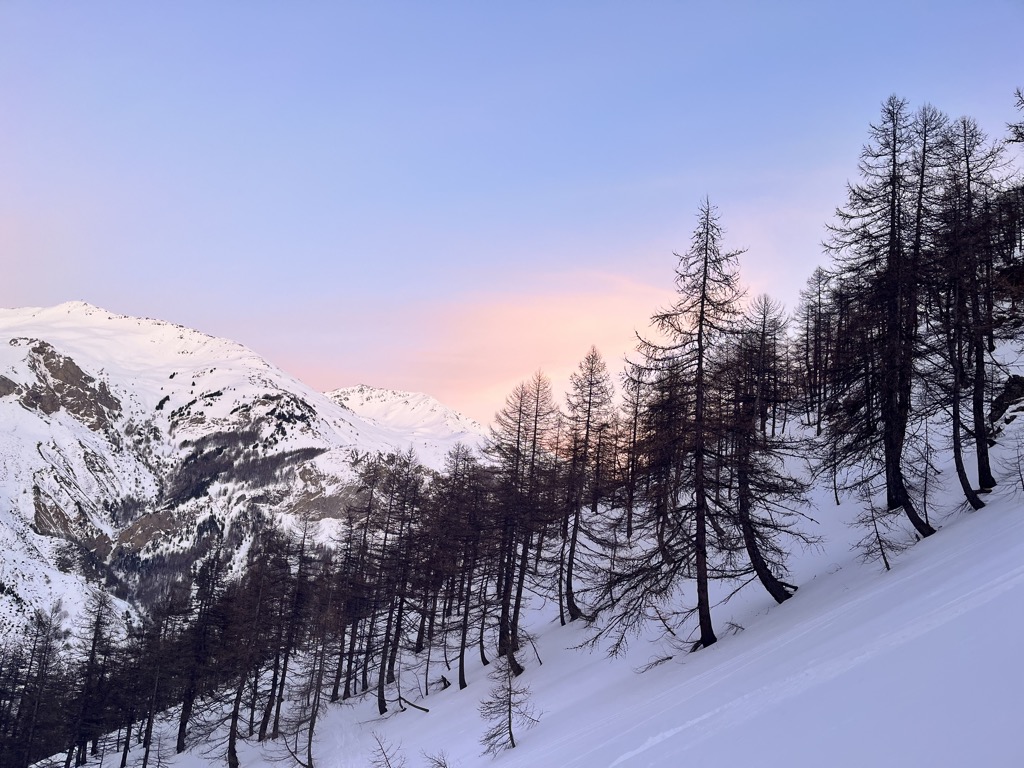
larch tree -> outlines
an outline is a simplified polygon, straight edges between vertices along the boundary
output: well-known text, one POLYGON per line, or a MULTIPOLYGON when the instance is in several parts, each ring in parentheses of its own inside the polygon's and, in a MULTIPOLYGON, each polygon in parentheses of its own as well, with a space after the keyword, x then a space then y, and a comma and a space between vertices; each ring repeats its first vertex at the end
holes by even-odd
POLYGON ((645 387, 641 444, 644 457, 643 519, 635 519, 636 543, 617 555, 602 585, 600 605, 609 609, 601 634, 613 637, 612 654, 621 649, 626 637, 647 618, 662 617, 661 606, 675 597, 683 580, 693 578, 696 587, 698 636, 691 649, 707 647, 717 641, 712 622, 709 583, 711 574, 709 529, 714 529, 720 544, 726 534, 711 503, 719 476, 716 453, 725 428, 714 402, 712 358, 734 331, 743 293, 739 286, 738 259, 741 251, 726 251, 723 246, 723 230, 716 210, 706 198, 701 204, 689 249, 679 256, 675 273, 676 301, 652 316, 652 325, 660 339, 642 338, 638 347, 640 358, 632 367, 631 378, 645 387))
POLYGON ((974 437, 979 489, 986 492, 996 485, 989 458, 986 388, 989 382, 987 359, 994 346, 993 341, 992 301, 985 298, 990 295, 994 259, 991 232, 983 213, 987 203, 992 201, 999 189, 998 173, 1003 163, 1003 146, 998 143, 990 143, 975 121, 965 117, 957 120, 950 129, 947 146, 947 201, 955 210, 961 225, 950 244, 966 262, 963 266, 969 300, 968 328, 969 352, 968 356, 971 372, 972 430, 974 437))
POLYGON ((517 675, 508 663, 506 657, 498 659, 489 675, 494 684, 488 697, 480 702, 479 709, 482 718, 491 724, 480 739, 485 753, 494 756, 507 749, 516 748, 515 732, 517 728, 522 729, 530 728, 539 722, 539 716, 530 702, 530 688, 516 680, 517 675))
POLYGON ((71 742, 65 763, 65 768, 84 765, 87 761, 87 743, 93 740, 94 754, 97 739, 102 735, 105 723, 103 718, 109 692, 107 661, 113 652, 115 621, 112 598, 105 592, 99 591, 90 594, 86 609, 87 622, 76 639, 81 655, 77 662, 76 676, 77 680, 69 737, 71 742))
POLYGON ((799 397, 808 425, 813 425, 818 435, 822 433, 825 404, 829 398, 829 371, 835 344, 834 334, 835 320, 830 302, 830 273, 822 267, 816 267, 800 295, 800 301, 796 313, 794 344, 796 381, 799 397))
POLYGON ((790 543, 797 542, 805 546, 816 542, 814 537, 802 532, 796 524, 801 518, 807 484, 785 470, 785 459, 795 451, 795 445, 769 426, 771 411, 789 397, 786 387, 786 325, 781 305, 762 294, 752 302, 729 349, 717 362, 716 379, 723 390, 726 449, 723 466, 728 475, 729 494, 722 501, 722 516, 731 518, 734 526, 739 529, 750 567, 766 591, 779 603, 789 599, 797 588, 783 580, 790 543))
POLYGON ((608 462, 608 433, 614 418, 613 407, 614 388, 605 363, 597 349, 593 345, 576 370, 570 376, 570 388, 566 398, 570 440, 566 489, 566 509, 563 517, 559 567, 559 583, 564 578, 564 604, 570 622, 585 615, 577 602, 574 577, 579 556, 581 532, 588 527, 583 514, 588 507, 590 518, 596 518, 600 499, 602 474, 608 462))
POLYGON ((904 458, 920 344, 921 277, 927 204, 946 118, 929 106, 912 115, 906 101, 893 95, 883 103, 880 123, 871 126, 869 143, 864 146, 859 164, 860 182, 847 184, 847 205, 837 210, 826 246, 836 259, 839 286, 832 295, 842 299, 837 309, 845 323, 845 332, 836 336, 841 343, 831 368, 833 397, 829 438, 842 446, 835 451, 851 464, 872 464, 879 453, 888 511, 902 509, 920 536, 930 536, 935 529, 918 514, 905 479, 904 458))
POLYGON ((720 427, 710 406, 709 395, 712 387, 710 362, 715 349, 734 329, 743 293, 739 285, 738 258, 742 251, 723 250, 723 231, 715 208, 705 198, 698 212, 698 224, 692 236, 690 249, 680 257, 676 270, 676 303, 652 317, 654 325, 669 341, 665 346, 648 343, 644 346, 645 356, 667 355, 677 360, 691 377, 693 397, 691 422, 692 438, 688 453, 689 474, 692 482, 692 494, 687 505, 693 515, 693 555, 695 567, 699 637, 693 647, 707 647, 717 641, 712 624, 709 590, 708 540, 709 500, 712 471, 709 451, 720 427))
MULTIPOLYGON (((1024 143, 1024 119, 1019 122, 1009 123, 1007 127, 1009 134, 1008 141, 1012 143, 1024 143)), ((1016 108, 1024 115, 1024 89, 1019 88, 1015 90, 1016 108)))
POLYGON ((496 502, 492 509, 499 547, 496 578, 496 591, 499 606, 498 653, 506 657, 512 670, 518 675, 523 670, 514 655, 518 648, 518 629, 531 547, 552 516, 543 487, 546 463, 552 460, 547 448, 552 436, 556 412, 550 382, 539 370, 530 381, 519 384, 506 399, 505 407, 496 414, 486 452, 494 460, 497 479, 496 502))

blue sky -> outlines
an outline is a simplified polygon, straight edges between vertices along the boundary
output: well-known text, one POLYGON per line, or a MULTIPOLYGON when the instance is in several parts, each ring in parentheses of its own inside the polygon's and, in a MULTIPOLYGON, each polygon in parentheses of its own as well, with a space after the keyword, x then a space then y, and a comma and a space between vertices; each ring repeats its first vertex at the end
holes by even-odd
POLYGON ((994 136, 1013 118, 1013 89, 1022 85, 1023 0, 963 2, 520 2, 514 3, 18 2, 0 3, 0 306, 43 306, 78 298, 117 312, 162 318, 238 340, 319 389, 363 383, 427 392, 486 420, 515 383, 541 367, 559 383, 595 342, 616 369, 636 330, 670 294, 674 251, 685 249, 703 195, 719 207, 729 247, 749 249, 741 264, 751 292, 768 291, 790 305, 820 257, 819 243, 881 102, 891 93, 975 118, 994 136))

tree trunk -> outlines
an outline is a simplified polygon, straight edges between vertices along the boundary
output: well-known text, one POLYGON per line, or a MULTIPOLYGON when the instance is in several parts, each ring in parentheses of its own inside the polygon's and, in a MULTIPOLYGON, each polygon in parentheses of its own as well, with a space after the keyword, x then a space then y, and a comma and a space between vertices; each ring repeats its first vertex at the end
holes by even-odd
POLYGON ((236 687, 235 694, 229 719, 227 749, 227 755, 228 768, 239 768, 240 765, 237 752, 237 746, 241 704, 244 694, 247 677, 244 673, 240 678, 236 687))

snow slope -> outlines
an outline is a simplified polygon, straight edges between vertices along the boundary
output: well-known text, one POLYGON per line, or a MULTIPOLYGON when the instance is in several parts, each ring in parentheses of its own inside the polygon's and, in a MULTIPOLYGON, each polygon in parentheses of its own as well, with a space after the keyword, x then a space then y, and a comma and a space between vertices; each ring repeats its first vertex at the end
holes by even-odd
MULTIPOLYGON (((948 494, 939 532, 898 557, 891 572, 858 561, 849 544, 860 535, 844 526, 857 510, 851 501, 837 508, 824 493, 815 501, 826 548, 800 556, 793 571, 801 590, 783 606, 776 605, 757 587, 714 609, 720 642, 694 654, 679 652, 653 636, 637 640, 620 659, 572 649, 588 637, 584 626, 559 627, 550 606, 537 606, 529 619, 543 666, 528 648, 521 655, 540 724, 517 735, 519 746, 492 759, 482 756, 478 739, 486 727, 476 712, 491 683, 477 665, 466 690, 449 689, 416 698, 421 685, 409 677, 402 681, 403 692, 431 711, 410 710, 379 717, 371 699, 332 709, 318 731, 317 768, 370 766, 377 733, 399 748, 409 767, 429 765, 423 755, 445 753, 450 766, 585 768, 700 765, 829 768, 979 765, 994 767, 1024 766, 1024 737, 1019 726, 1024 676, 1018 641, 1024 625, 1024 493, 1010 434, 996 451, 1004 479, 981 512, 964 513, 955 494, 948 494), (643 673, 637 670, 668 654, 673 657, 643 673), (730 621, 742 629, 725 631, 730 621)), ((246 767, 270 765, 286 757, 282 749, 247 745, 241 759, 246 767)), ((222 764, 217 758, 196 753, 170 758, 169 765, 197 768, 222 764)))
MULTIPOLYGON (((634 672, 661 649, 636 647, 627 659, 612 660, 564 649, 583 639, 583 631, 546 625, 538 647, 546 665, 528 670, 535 707, 544 712, 539 725, 521 735, 519 747, 493 761, 499 766, 669 766, 710 764, 804 767, 947 765, 1015 766, 1024 764, 1024 739, 1019 728, 1024 672, 1018 649, 1024 614, 1024 517, 1012 502, 954 522, 901 558, 891 574, 848 562, 834 574, 822 573, 782 607, 755 600, 732 611, 732 619, 746 629, 697 654, 682 654, 644 674, 634 672)), ((450 689, 431 697, 429 715, 409 710, 385 724, 367 723, 352 738, 353 720, 341 712, 322 732, 323 766, 368 765, 368 730, 382 729, 411 756, 445 749, 458 766, 485 765, 477 739, 484 727, 475 716, 474 701, 488 682, 480 678, 462 694, 450 689)))

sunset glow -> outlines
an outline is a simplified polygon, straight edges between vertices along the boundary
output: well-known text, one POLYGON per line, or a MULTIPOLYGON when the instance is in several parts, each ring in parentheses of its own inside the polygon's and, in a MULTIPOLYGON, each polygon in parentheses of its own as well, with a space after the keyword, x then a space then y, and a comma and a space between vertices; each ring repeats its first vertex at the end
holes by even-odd
POLYGON ((803 3, 561 5, 491 9, 474 4, 279 5, 3 4, 0 18, 0 306, 46 306, 77 298, 116 312, 163 319, 241 342, 322 390, 359 383, 425 392, 486 422, 514 385, 540 368, 560 387, 592 343, 616 371, 652 312, 671 298, 673 253, 687 249, 698 203, 706 194, 719 209, 729 248, 743 249, 743 279, 751 294, 767 291, 792 308, 807 276, 820 262, 824 228, 856 170, 859 148, 881 101, 891 93, 975 118, 995 138, 1013 118, 1024 7, 1014 0, 987 0, 969 16, 955 3, 881 3, 850 7, 803 3))

